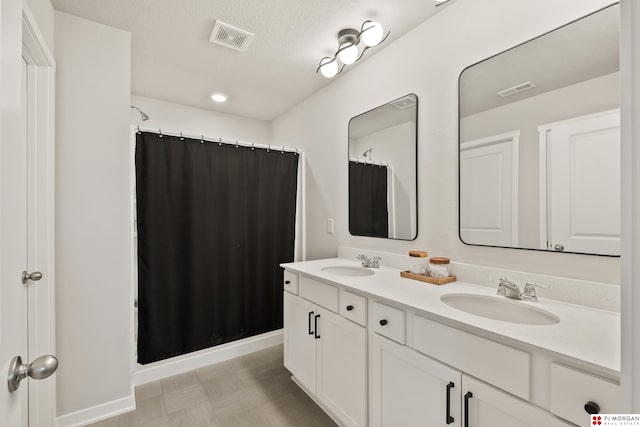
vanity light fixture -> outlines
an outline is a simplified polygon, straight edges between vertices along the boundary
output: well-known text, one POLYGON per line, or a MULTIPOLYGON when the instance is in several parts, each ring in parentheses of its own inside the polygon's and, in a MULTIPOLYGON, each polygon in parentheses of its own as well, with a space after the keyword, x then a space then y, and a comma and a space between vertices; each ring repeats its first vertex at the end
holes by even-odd
POLYGON ((362 24, 360 31, 349 28, 341 30, 338 34, 338 49, 332 57, 326 57, 322 58, 316 71, 316 73, 320 72, 325 78, 331 78, 341 73, 345 66, 352 64, 360 60, 365 52, 370 48, 378 45, 386 39, 390 33, 390 30, 385 35, 382 27, 379 23, 368 20, 362 24))
POLYGON ((435 7, 437 7, 445 4, 451 0, 434 0, 436 4, 435 3, 435 7))
POLYGON ((211 99, 216 102, 219 103, 221 103, 226 102, 227 98, 227 96, 221 93, 215 93, 211 95, 211 99))

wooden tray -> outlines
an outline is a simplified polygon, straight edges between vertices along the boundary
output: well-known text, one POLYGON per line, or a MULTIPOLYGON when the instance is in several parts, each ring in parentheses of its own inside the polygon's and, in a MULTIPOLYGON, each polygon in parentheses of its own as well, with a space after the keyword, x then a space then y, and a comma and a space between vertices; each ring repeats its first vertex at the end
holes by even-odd
POLYGON ((450 276, 443 278, 437 278, 420 275, 411 273, 408 271, 401 271, 400 273, 401 277, 408 278, 428 283, 437 285, 441 285, 453 282, 457 281, 456 276, 450 276))

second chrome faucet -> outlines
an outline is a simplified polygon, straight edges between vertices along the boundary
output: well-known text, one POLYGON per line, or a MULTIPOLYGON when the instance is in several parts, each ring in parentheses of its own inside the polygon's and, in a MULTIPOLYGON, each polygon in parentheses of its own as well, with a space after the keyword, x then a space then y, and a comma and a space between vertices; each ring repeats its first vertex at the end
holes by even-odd
POLYGON ((504 277, 500 277, 497 292, 498 296, 499 295, 518 300, 523 300, 535 302, 539 300, 538 299, 535 287, 548 288, 548 285, 543 285, 535 283, 531 281, 527 281, 522 292, 520 290, 518 285, 504 277))

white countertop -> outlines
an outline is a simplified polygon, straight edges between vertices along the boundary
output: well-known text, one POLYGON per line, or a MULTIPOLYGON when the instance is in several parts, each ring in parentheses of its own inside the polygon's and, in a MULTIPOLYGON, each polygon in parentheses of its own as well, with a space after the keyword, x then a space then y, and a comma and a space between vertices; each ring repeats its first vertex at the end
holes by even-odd
POLYGON ((356 261, 340 258, 333 258, 311 261, 281 264, 284 268, 327 283, 349 288, 365 295, 399 304, 439 321, 498 341, 525 349, 535 350, 554 355, 590 370, 615 378, 619 378, 621 345, 620 314, 541 298, 536 302, 517 301, 518 303, 527 304, 549 311, 561 320, 557 325, 525 325, 484 318, 452 308, 440 300, 441 295, 459 293, 495 296, 496 292, 491 288, 458 281, 440 286, 400 277, 400 270, 386 267, 374 268, 375 275, 360 277, 353 277, 331 274, 321 269, 330 266, 360 266, 356 261))

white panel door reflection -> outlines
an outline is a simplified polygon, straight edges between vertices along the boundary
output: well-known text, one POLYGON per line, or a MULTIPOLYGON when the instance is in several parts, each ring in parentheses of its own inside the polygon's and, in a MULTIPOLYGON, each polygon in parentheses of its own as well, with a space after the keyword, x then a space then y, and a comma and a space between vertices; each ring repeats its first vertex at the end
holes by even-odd
POLYGON ((513 132, 460 144, 460 237, 465 243, 498 246, 518 246, 518 158, 519 132, 513 132))
POLYGON ((620 255, 620 249, 620 113, 616 109, 539 127, 541 152, 546 151, 546 159, 541 155, 541 177, 544 181, 546 169, 546 181, 547 198, 541 193, 541 247, 550 250, 611 255, 620 255))

